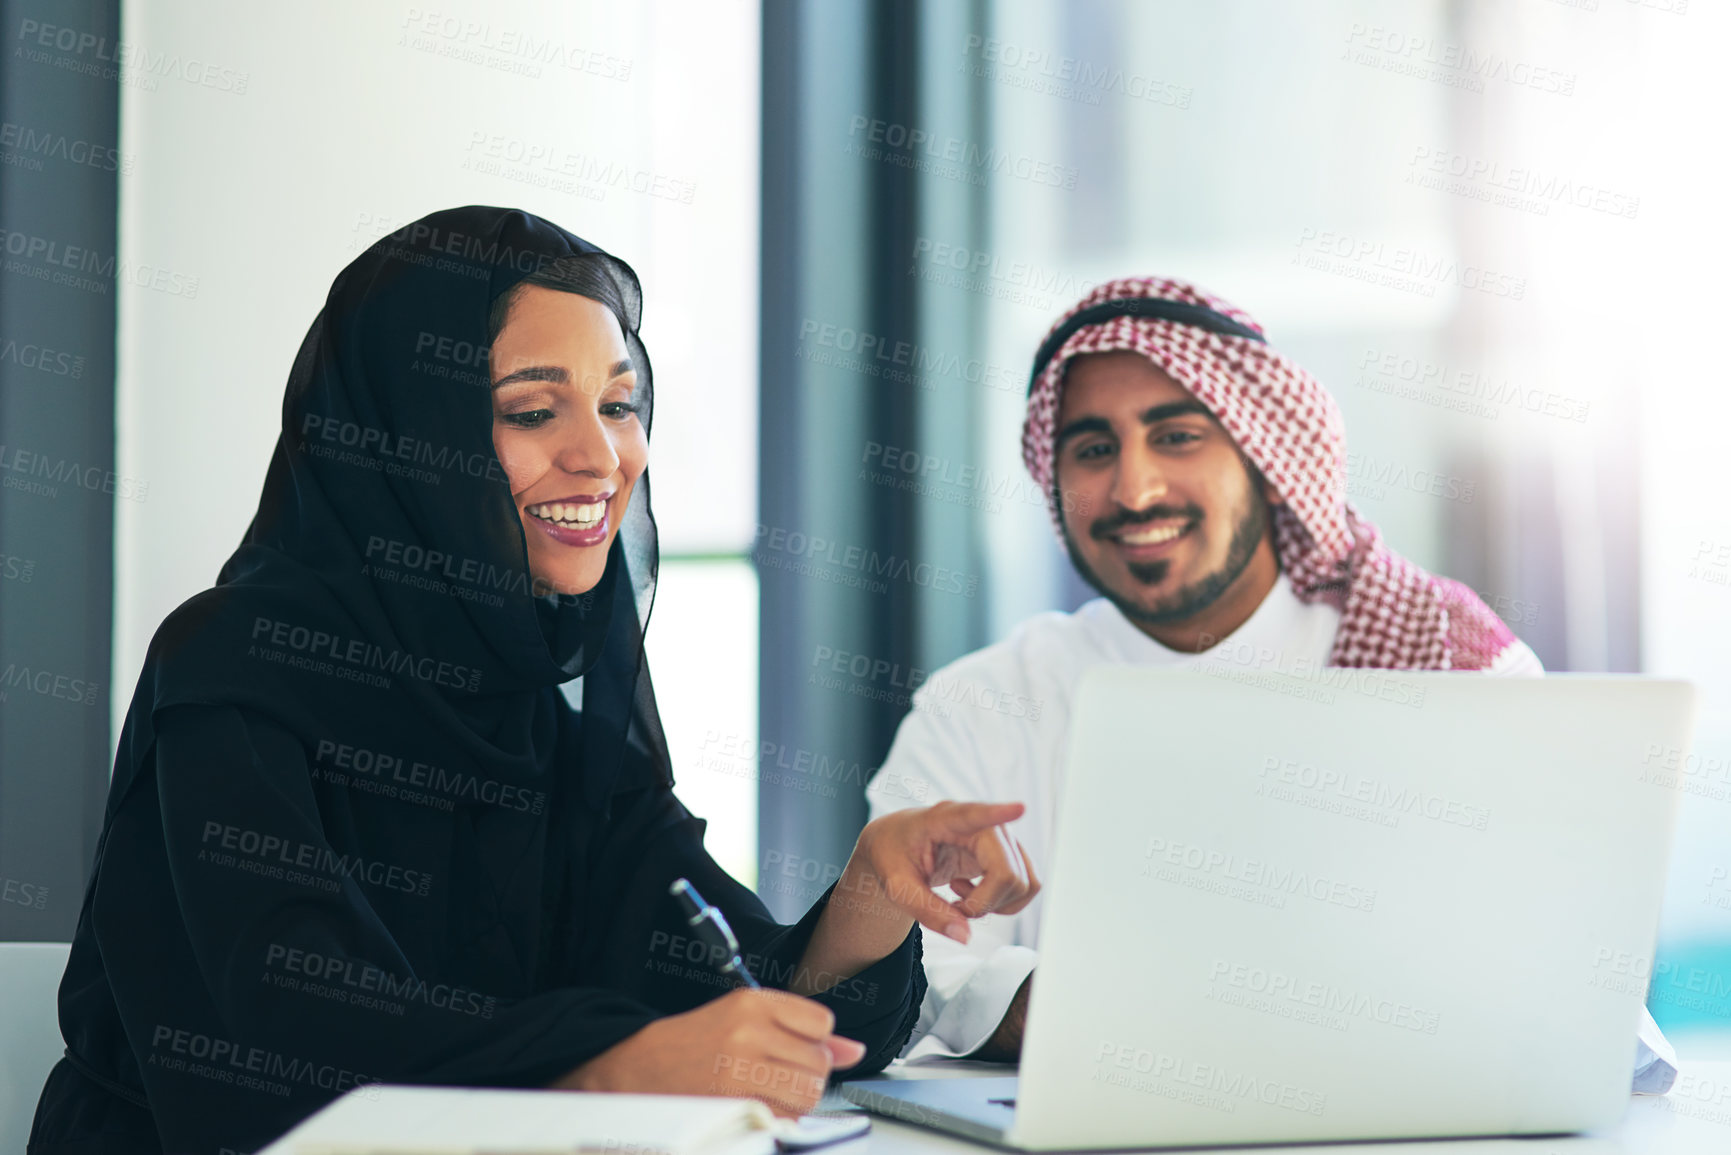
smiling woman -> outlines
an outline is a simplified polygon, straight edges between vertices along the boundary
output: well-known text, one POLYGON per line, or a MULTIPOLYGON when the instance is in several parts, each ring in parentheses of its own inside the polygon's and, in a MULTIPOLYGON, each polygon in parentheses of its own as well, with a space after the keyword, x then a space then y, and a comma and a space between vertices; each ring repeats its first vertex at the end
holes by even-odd
POLYGON ((782 925, 704 850, 704 824, 679 802, 643 646, 659 561, 648 474, 653 375, 638 332, 642 297, 631 267, 549 222, 517 210, 473 206, 430 215, 376 242, 339 274, 290 371, 279 436, 253 523, 214 585, 171 613, 154 636, 121 738, 97 857, 61 990, 66 1057, 47 1078, 29 1147, 31 1154, 256 1149, 348 1087, 374 1081, 760 1097, 782 1114, 809 1110, 832 1070, 884 1067, 910 1034, 924 993, 918 923, 963 940, 969 918, 1026 905, 1039 887, 1005 824, 1021 805, 949 804, 902 812, 867 826, 835 884, 793 926, 782 925), (723 911, 768 989, 721 992, 713 969, 684 951, 689 928, 667 892, 684 877, 723 911), (487 348, 486 377, 437 355, 444 340, 452 351, 487 348), (965 901, 951 905, 932 890, 953 880, 965 901), (576 710, 559 687, 581 678, 576 710))
POLYGON ((493 441, 523 525, 530 568, 538 583, 551 592, 582 593, 600 580, 612 541, 648 459, 648 372, 639 373, 626 346, 627 312, 619 286, 602 258, 579 256, 559 259, 500 296, 491 311, 492 350, 490 358, 494 407, 493 441))

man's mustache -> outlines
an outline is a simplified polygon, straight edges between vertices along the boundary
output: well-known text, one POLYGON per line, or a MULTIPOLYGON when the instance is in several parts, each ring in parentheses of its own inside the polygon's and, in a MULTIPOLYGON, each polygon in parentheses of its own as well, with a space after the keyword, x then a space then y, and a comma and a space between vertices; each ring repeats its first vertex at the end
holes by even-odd
POLYGON ((1138 511, 1122 510, 1112 515, 1098 519, 1090 526, 1090 536, 1097 540, 1104 540, 1127 526, 1159 520, 1183 519, 1192 525, 1201 520, 1204 512, 1193 503, 1181 508, 1159 505, 1138 511))

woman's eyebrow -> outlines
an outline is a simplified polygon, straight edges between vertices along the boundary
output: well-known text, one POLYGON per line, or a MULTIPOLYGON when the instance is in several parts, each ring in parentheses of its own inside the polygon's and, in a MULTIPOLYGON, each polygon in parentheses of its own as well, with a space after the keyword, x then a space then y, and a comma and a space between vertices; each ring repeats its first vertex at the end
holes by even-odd
MULTIPOLYGON (((570 379, 568 371, 564 367, 553 365, 527 367, 506 375, 493 383, 492 388, 497 389, 507 385, 529 382, 548 382, 560 384, 568 383, 570 379)), ((617 362, 610 368, 608 376, 610 380, 632 372, 634 368, 628 357, 617 362)))
POLYGON ((569 374, 563 367, 550 365, 526 367, 508 374, 493 382, 492 388, 497 389, 506 385, 527 382, 539 382, 566 383, 569 379, 569 374))

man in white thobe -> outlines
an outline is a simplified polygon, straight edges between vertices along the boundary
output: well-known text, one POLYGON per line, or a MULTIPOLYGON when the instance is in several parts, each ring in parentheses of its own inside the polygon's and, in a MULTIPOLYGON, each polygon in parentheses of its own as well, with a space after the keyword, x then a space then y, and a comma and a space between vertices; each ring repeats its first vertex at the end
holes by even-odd
MULTIPOLYGON (((1473 670, 1494 675, 1541 675, 1538 657, 1466 586, 1428 573, 1393 552, 1345 500, 1345 439, 1338 407, 1316 379, 1270 347, 1249 315, 1185 281, 1131 277, 1101 285, 1056 323, 1036 358, 1023 437, 1024 461, 1047 498, 1053 525, 1081 576, 1102 595, 1072 613, 1044 613, 1022 623, 1005 640, 953 662, 921 684, 868 797, 873 818, 923 799, 1022 801, 1028 810, 1014 828, 1036 873, 1051 861, 1072 692, 1086 669, 1101 664, 1331 676, 1328 667, 1354 667, 1354 688, 1373 693, 1377 669, 1473 670)), ((991 915, 970 924, 967 943, 927 936, 928 995, 905 1057, 1018 1058, 1044 902, 1039 895, 1015 916, 991 915)), ((1636 1089, 1665 1089, 1674 1071, 1641 1044, 1636 1089)), ((1649 1018, 1643 1038, 1670 1054, 1649 1018)))

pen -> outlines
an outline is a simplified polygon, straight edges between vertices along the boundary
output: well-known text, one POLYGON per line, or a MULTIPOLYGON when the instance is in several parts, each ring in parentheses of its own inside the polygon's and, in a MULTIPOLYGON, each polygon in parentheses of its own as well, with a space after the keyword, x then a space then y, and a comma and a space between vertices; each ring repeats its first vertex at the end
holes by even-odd
POLYGON ((669 892, 677 901, 693 933, 709 947, 708 955, 722 974, 732 977, 743 987, 759 989, 760 985, 749 972, 740 956, 738 942, 722 912, 705 901, 686 878, 681 877, 671 884, 669 892))

